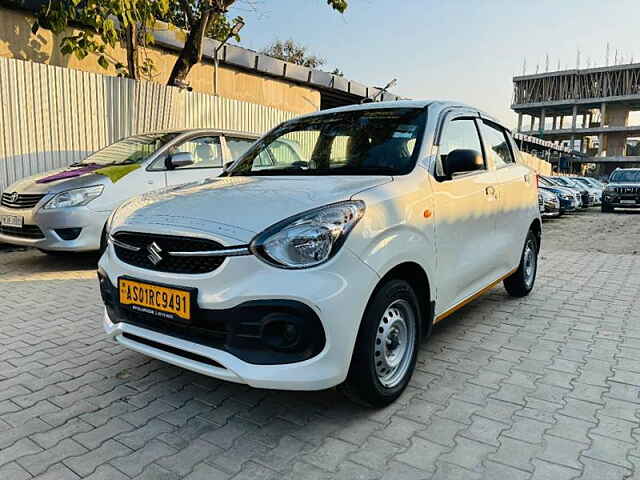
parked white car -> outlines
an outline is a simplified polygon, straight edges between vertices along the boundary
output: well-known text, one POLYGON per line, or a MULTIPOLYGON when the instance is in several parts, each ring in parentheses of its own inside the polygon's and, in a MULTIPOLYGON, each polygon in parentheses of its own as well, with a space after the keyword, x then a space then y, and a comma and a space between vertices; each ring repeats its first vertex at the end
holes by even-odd
POLYGON ((518 150, 508 130, 477 109, 450 103, 404 101, 361 105, 323 111, 284 123, 263 137, 221 177, 134 198, 115 211, 109 223, 109 245, 99 264, 100 288, 105 305, 104 328, 120 344, 147 355, 210 376, 262 388, 305 390, 325 389, 346 381, 349 388, 372 405, 386 405, 401 395, 414 369, 420 339, 430 334, 433 325, 501 281, 512 296, 527 296, 535 282, 541 230, 535 174, 517 162, 518 150), (276 162, 263 162, 264 155, 276 162))
POLYGON ((38 248, 48 253, 98 250, 104 246, 106 238, 103 234, 106 220, 115 208, 132 196, 165 187, 194 181, 221 174, 225 164, 231 163, 249 148, 258 137, 250 134, 207 129, 168 131, 138 135, 126 138, 90 155, 82 161, 65 168, 26 178, 11 185, 4 191, 0 200, 0 242, 38 248))

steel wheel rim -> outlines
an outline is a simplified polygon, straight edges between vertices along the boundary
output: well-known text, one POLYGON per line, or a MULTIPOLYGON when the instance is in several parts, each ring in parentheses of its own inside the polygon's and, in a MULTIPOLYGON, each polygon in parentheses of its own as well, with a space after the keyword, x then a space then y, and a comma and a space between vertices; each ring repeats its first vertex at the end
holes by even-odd
POLYGON ((528 240, 525 247, 523 262, 524 272, 524 280, 528 289, 532 286, 535 275, 536 265, 537 261, 535 251, 535 247, 532 240, 528 240))
POLYGON ((403 299, 399 299, 390 304, 381 317, 376 333, 374 359, 377 378, 384 387, 392 388, 398 385, 404 378, 410 366, 415 347, 416 325, 415 313, 409 302, 403 299))

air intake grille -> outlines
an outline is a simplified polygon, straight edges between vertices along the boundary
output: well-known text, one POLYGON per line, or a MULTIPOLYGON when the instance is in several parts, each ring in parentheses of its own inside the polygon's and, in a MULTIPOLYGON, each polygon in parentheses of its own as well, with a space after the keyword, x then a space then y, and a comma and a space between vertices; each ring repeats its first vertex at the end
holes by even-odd
POLYGON ((117 241, 140 250, 136 251, 114 244, 115 252, 120 260, 134 266, 150 270, 170 273, 187 274, 199 274, 212 272, 224 262, 225 257, 171 256, 168 252, 182 252, 218 250, 224 248, 220 243, 211 240, 195 238, 126 232, 118 232, 113 236, 117 241), (161 260, 154 264, 150 258, 154 256, 149 248, 154 243, 160 248, 156 251, 161 260))
POLYGON ((614 187, 614 191, 617 193, 626 194, 636 194, 640 193, 640 187, 614 187))
POLYGON ((38 239, 45 238, 43 233, 38 226, 32 225, 24 225, 22 228, 18 227, 0 226, 0 233, 9 236, 17 237, 21 238, 38 239))
POLYGON ((18 194, 6 192, 2 194, 0 203, 4 206, 9 208, 24 209, 29 209, 34 207, 44 196, 44 194, 18 194))

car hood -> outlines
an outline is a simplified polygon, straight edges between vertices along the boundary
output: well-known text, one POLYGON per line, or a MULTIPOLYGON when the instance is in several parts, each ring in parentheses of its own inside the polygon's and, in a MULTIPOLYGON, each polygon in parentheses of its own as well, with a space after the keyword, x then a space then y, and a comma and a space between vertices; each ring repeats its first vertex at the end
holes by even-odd
POLYGON ((134 197, 123 204, 114 215, 111 226, 112 231, 125 230, 166 232, 168 225, 174 234, 183 235, 193 231, 222 235, 245 243, 270 225, 299 213, 328 204, 349 199, 359 192, 390 182, 394 178, 382 176, 376 177, 350 176, 310 177, 227 177, 207 179, 134 197))
POLYGON ((80 167, 65 167, 30 176, 22 179, 12 184, 4 190, 7 192, 17 192, 21 194, 38 194, 57 193, 68 190, 78 188, 97 185, 105 185, 111 182, 107 175, 94 173, 101 170, 96 168, 93 169, 80 167))

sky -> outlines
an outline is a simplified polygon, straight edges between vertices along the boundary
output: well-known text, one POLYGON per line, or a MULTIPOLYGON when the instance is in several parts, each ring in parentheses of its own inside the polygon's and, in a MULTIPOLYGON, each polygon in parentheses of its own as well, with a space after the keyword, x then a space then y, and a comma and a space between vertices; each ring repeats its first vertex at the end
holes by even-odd
POLYGON ((393 93, 415 99, 435 99, 458 100, 482 109, 511 126, 515 126, 515 116, 510 109, 513 75, 522 73, 525 57, 528 73, 535 73, 537 64, 542 73, 545 69, 545 56, 549 55, 550 70, 556 70, 560 60, 562 69, 576 67, 578 49, 582 67, 605 64, 606 46, 610 44, 610 64, 614 62, 615 51, 627 64, 632 55, 640 63, 640 3, 636 0, 552 0, 523 1, 483 0, 350 0, 347 12, 343 16, 328 7, 325 0, 238 0, 229 14, 243 16, 247 23, 241 34, 241 45, 258 51, 276 40, 292 39, 307 46, 311 53, 327 59, 325 70, 341 69, 348 79, 374 86, 385 86, 392 78, 399 78, 393 93))

